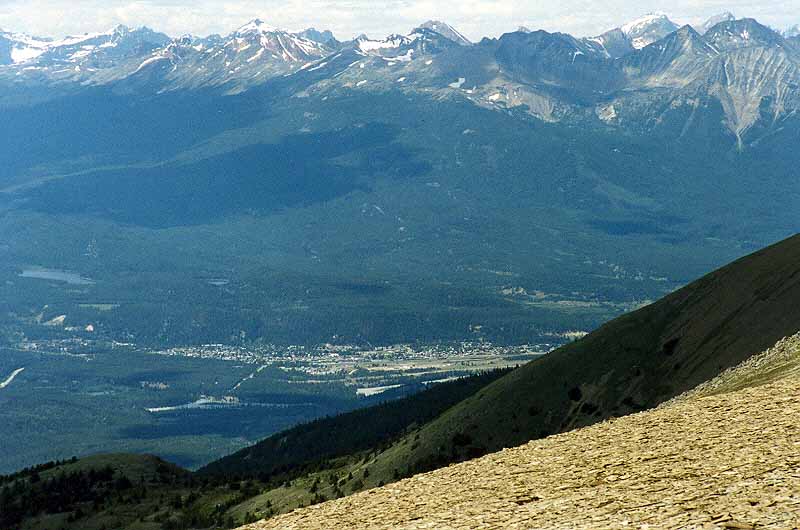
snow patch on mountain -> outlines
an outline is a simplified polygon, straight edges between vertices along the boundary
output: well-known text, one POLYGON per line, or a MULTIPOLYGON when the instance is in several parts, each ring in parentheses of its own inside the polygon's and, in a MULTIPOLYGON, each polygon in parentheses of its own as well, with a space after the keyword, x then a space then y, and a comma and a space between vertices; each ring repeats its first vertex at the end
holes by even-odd
POLYGON ((149 65, 163 60, 168 60, 168 57, 159 55, 159 56, 150 57, 142 62, 134 72, 134 74, 137 73, 149 65))
POLYGON ((26 62, 36 58, 44 52, 44 50, 33 47, 29 47, 13 46, 10 54, 12 62, 15 64, 26 62))
POLYGON ((466 78, 460 77, 456 82, 449 84, 449 88, 459 89, 463 87, 463 86, 466 82, 466 78))
POLYGON ((370 40, 366 38, 359 38, 357 41, 357 46, 359 50, 368 53, 385 49, 398 48, 404 45, 409 45, 412 40, 405 36, 395 35, 391 35, 382 41, 370 40))
POLYGON ((18 33, 13 33, 0 31, 0 40, 4 40, 8 42, 11 63, 16 64, 27 62, 39 56, 43 53, 52 45, 52 41, 18 33))

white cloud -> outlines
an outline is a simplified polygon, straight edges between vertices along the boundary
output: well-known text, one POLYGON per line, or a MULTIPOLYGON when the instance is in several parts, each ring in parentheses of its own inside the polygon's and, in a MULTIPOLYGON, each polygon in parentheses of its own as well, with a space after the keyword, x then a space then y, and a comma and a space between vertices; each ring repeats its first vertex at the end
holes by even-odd
POLYGON ((331 29, 342 38, 349 38, 363 32, 375 36, 407 31, 427 19, 442 19, 452 24, 474 40, 487 36, 495 36, 524 24, 530 28, 584 35, 596 34, 653 10, 668 10, 668 14, 678 23, 698 23, 719 12, 729 10, 740 16, 751 16, 768 25, 781 28, 800 22, 797 0, 777 0, 762 2, 751 0, 679 0, 670 2, 666 9, 663 0, 609 0, 602 2, 583 0, 563 0, 557 3, 539 0, 463 0, 448 2, 429 0, 242 0, 238 1, 182 0, 0 0, 0 27, 42 35, 59 36, 107 29, 120 23, 132 26, 146 25, 172 35, 228 33, 251 18, 260 17, 275 26, 291 29, 300 29, 311 26, 331 29))

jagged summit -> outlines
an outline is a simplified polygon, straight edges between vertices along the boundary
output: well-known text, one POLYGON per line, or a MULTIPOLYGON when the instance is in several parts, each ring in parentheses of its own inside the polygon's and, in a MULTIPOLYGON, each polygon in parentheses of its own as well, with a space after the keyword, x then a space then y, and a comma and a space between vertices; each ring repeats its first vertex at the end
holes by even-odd
POLYGON ((625 56, 636 50, 642 49, 651 44, 660 40, 679 29, 678 25, 671 21, 665 13, 656 12, 642 16, 619 27, 608 31, 600 35, 583 39, 586 43, 593 43, 603 49, 606 57, 614 59, 625 56))
POLYGON ((301 31, 294 32, 279 28, 270 24, 259 18, 254 18, 231 33, 229 37, 238 38, 247 38, 255 36, 272 35, 279 35, 291 39, 295 38, 334 48, 338 46, 339 42, 330 30, 318 30, 312 27, 301 31))
POLYGON ((672 37, 680 28, 663 13, 651 13, 595 37, 577 38, 563 33, 529 32, 527 27, 473 47, 461 33, 445 22, 430 20, 408 33, 374 40, 363 35, 349 42, 339 42, 331 32, 310 28, 296 33, 277 28, 256 17, 226 36, 170 38, 146 28, 132 29, 120 25, 109 32, 70 37, 55 41, 4 33, 0 34, 0 60, 6 80, 20 86, 46 78, 61 86, 74 82, 87 85, 108 84, 135 75, 138 88, 232 87, 234 93, 273 79, 308 69, 326 91, 340 87, 369 89, 401 86, 419 92, 461 90, 462 77, 473 102, 489 108, 526 106, 530 115, 558 122, 587 110, 607 123, 618 123, 625 112, 629 124, 648 120, 660 105, 655 89, 679 90, 682 96, 697 96, 696 91, 721 101, 726 129, 738 137, 760 118, 767 107, 779 117, 790 115, 800 104, 795 72, 800 58, 800 37, 786 37, 750 19, 735 20, 729 12, 708 19, 712 28, 672 37), (764 51, 762 55, 726 57, 746 49, 764 51), (371 56, 355 71, 349 68, 360 56, 371 56), (502 68, 494 81, 486 74, 496 67, 502 68), (433 62, 432 55, 447 51, 442 60, 433 62), (616 92, 633 86, 646 92, 616 92), (665 51, 661 55, 645 48, 654 45, 665 51), (612 96, 619 101, 608 104, 597 101, 612 96), (401 73, 390 70, 402 66, 408 70, 401 73), (315 60, 326 63, 317 70, 315 60))
POLYGON ((382 40, 374 40, 363 34, 358 37, 354 41, 357 49, 363 52, 372 52, 383 49, 395 49, 408 44, 413 40, 408 36, 393 34, 388 36, 382 40))
MULTIPOLYGON (((446 35, 428 27, 420 26, 407 35, 392 34, 381 40, 373 40, 365 35, 359 36, 354 42, 354 47, 359 53, 363 54, 383 57, 390 63, 410 63, 414 58, 452 48, 466 45, 458 43, 446 35)), ((444 31, 442 26, 438 24, 439 29, 444 31)))
POLYGON ((440 21, 430 20, 421 25, 416 29, 429 29, 463 46, 468 46, 472 44, 466 37, 453 27, 446 23, 440 21))
POLYGON ((23 64, 28 65, 34 62, 40 67, 46 67, 67 62, 75 64, 91 61, 94 66, 110 65, 133 54, 139 54, 166 45, 170 40, 168 36, 145 27, 131 28, 121 24, 103 32, 89 33, 68 36, 58 40, 13 33, 0 33, 0 64, 23 64), (7 48, 7 56, 3 52, 3 48, 7 48))
POLYGON ((784 45, 784 39, 780 34, 750 18, 732 20, 719 23, 709 30, 705 37, 708 42, 720 50, 729 50, 752 47, 775 46, 780 46, 784 45))
POLYGON ((636 71, 638 75, 652 83, 657 80, 658 84, 666 85, 688 79, 694 75, 698 65, 710 60, 719 55, 719 51, 703 39, 701 35, 691 26, 686 25, 664 38, 644 48, 637 53, 625 57, 624 61, 630 72, 636 71))
POLYGON ((644 15, 622 25, 620 28, 624 33, 629 34, 647 27, 664 20, 668 20, 668 16, 664 12, 656 11, 644 15))
POLYGON ((715 15, 711 17, 705 22, 700 26, 695 29, 701 34, 705 34, 713 27, 720 23, 725 22, 736 20, 736 18, 731 12, 728 11, 715 15))
POLYGON ((340 43, 331 30, 317 30, 313 26, 295 34, 296 35, 321 44, 332 46, 336 46, 340 43))
MULTIPOLYGON (((111 29, 109 33, 123 35, 129 33, 133 29, 126 25, 122 24, 118 24, 111 29)), ((146 30, 150 29, 145 26, 142 26, 138 29, 146 30)))
POLYGON ((35 37, 22 33, 17 33, 6 31, 0 31, 0 65, 4 65, 24 63, 33 59, 39 56, 51 46, 52 41, 49 39, 35 37))
POLYGON ((583 40, 594 43, 601 46, 608 58, 618 58, 629 54, 635 50, 626 34, 620 29, 616 28, 596 37, 590 37, 583 40))

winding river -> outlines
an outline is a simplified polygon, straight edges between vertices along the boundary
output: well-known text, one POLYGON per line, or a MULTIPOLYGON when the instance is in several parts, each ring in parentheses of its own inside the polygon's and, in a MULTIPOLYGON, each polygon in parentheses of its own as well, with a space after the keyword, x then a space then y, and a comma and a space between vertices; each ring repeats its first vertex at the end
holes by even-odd
POLYGON ((26 369, 23 367, 12 372, 10 376, 2 382, 0 382, 0 390, 4 389, 9 386, 18 375, 26 369))

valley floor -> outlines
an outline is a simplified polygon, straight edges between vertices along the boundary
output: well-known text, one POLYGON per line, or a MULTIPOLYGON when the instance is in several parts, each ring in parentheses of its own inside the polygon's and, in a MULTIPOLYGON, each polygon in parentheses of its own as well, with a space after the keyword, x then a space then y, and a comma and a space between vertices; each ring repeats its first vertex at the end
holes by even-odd
POLYGON ((789 371, 784 377, 761 385, 720 394, 696 393, 661 408, 538 441, 359 494, 314 506, 249 526, 246 530, 333 528, 459 529, 464 528, 740 528, 800 528, 800 381, 800 373, 789 371))

